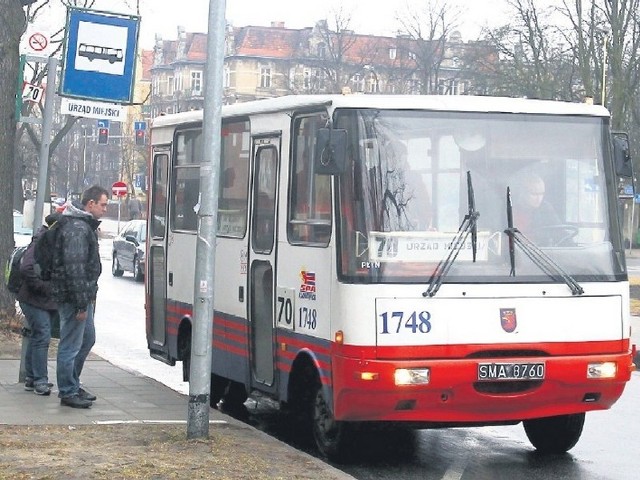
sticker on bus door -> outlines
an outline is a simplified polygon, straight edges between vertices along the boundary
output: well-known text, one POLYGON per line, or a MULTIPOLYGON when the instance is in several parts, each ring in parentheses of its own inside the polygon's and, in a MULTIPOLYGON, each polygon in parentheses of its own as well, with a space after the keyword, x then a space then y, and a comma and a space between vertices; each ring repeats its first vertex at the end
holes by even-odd
POLYGON ((277 289, 276 306, 276 323, 277 327, 295 331, 295 304, 296 292, 294 288, 278 287, 277 289))

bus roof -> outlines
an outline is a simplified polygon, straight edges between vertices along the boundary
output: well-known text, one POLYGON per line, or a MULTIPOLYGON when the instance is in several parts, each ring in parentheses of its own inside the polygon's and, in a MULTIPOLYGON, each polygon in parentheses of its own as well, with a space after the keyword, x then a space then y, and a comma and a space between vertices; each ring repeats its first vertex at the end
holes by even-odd
MULTIPOLYGON (((344 108, 362 108, 416 110, 520 113, 609 117, 609 112, 602 106, 581 103, 502 97, 475 96, 425 95, 377 95, 352 94, 348 95, 293 95, 222 106, 222 117, 233 117, 246 116, 258 113, 272 113, 331 105, 331 109, 344 108)), ((155 117, 153 127, 203 121, 203 111, 199 110, 155 117)))

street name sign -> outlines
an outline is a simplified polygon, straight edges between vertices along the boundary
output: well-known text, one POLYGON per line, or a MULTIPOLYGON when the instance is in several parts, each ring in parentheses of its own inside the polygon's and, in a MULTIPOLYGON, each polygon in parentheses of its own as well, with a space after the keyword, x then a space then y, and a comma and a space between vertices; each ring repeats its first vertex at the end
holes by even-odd
POLYGON ((86 100, 72 99, 64 97, 61 100, 61 113, 75 116, 99 119, 106 119, 116 121, 123 121, 125 117, 124 105, 97 102, 86 100))

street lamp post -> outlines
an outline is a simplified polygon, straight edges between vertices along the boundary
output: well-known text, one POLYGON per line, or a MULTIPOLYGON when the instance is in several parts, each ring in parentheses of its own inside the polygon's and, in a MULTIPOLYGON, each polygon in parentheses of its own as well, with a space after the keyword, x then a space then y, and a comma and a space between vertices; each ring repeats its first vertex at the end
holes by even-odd
POLYGON ((608 42, 609 36, 608 31, 604 31, 603 49, 603 53, 602 76, 601 101, 601 105, 603 106, 605 105, 606 91, 606 76, 607 64, 608 42))

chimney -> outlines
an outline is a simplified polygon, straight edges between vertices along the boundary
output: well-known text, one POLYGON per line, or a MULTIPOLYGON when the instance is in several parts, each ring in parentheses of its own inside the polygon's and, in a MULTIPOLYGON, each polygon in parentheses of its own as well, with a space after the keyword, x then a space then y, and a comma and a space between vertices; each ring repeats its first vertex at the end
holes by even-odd
POLYGON ((285 22, 283 21, 272 21, 271 24, 271 28, 285 28, 285 22))

